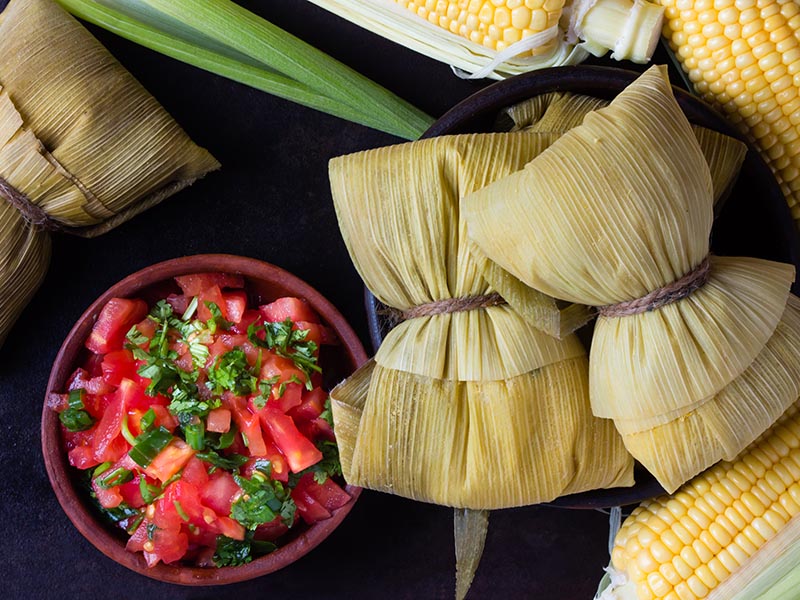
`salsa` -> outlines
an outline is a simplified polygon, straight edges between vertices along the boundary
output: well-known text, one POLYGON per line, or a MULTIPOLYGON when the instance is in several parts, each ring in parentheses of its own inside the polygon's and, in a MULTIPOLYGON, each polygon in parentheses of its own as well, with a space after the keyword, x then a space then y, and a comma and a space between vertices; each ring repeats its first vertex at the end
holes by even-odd
POLYGON ((70 377, 66 394, 51 394, 48 405, 59 413, 69 464, 85 472, 90 494, 104 515, 128 533, 127 550, 143 553, 148 564, 184 562, 201 566, 236 566, 276 549, 281 537, 301 520, 310 524, 326 519, 351 498, 333 478, 342 475, 319 358, 320 345, 337 343, 335 336, 303 299, 285 297, 255 308, 249 306, 241 275, 210 273, 175 277, 182 294, 172 294, 150 306, 140 299, 112 298, 102 309, 85 344, 90 356, 70 377))

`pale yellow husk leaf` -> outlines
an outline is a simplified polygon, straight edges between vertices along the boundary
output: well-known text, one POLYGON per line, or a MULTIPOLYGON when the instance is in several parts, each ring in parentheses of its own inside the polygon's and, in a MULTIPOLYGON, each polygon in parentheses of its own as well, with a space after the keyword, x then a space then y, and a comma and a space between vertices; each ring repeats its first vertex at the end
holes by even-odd
POLYGON ((598 318, 592 340, 590 376, 593 412, 601 417, 635 419, 652 417, 690 406, 719 392, 750 365, 772 334, 783 313, 795 269, 790 265, 752 258, 733 258, 712 256, 709 282, 686 298, 656 310, 628 317, 598 318))
MULTIPOLYGON (((708 239, 712 218, 712 180, 696 138, 671 93, 665 71, 654 66, 606 107, 586 115, 582 125, 567 132, 523 169, 467 197, 462 204, 469 234, 486 255, 528 285, 547 293, 576 302, 601 305, 635 299, 672 282, 693 270, 708 255, 708 239)), ((594 332, 590 381, 592 405, 596 415, 637 421, 668 415, 672 418, 721 391, 750 365, 772 334, 782 314, 794 275, 792 266, 753 259, 712 258, 709 282, 687 297, 659 309, 632 316, 599 319, 594 332)))
POLYGON ((609 107, 586 114, 582 125, 569 130, 526 167, 465 198, 463 210, 470 236, 493 261, 528 285, 551 296, 583 304, 601 306, 638 298, 683 276, 700 263, 708 253, 708 238, 712 222, 712 181, 697 140, 671 93, 665 72, 654 66, 618 96, 609 107))
POLYGON ((371 374, 369 388, 349 380, 330 392, 337 435, 341 436, 340 419, 347 424, 342 462, 345 479, 350 483, 415 499, 461 508, 496 509, 548 501, 564 494, 603 487, 632 485, 632 463, 610 421, 593 418, 589 409, 585 357, 576 357, 505 381, 469 382, 437 380, 383 368, 372 363, 359 370, 354 381, 359 382, 367 371, 371 374), (360 410, 358 432, 353 445, 352 426, 360 410), (500 471, 514 473, 514 477, 498 477, 500 471))
MULTIPOLYGON (((581 124, 586 114, 607 106, 610 101, 589 96, 564 92, 552 92, 529 99, 504 110, 504 120, 512 122, 511 131, 526 130, 534 132, 565 132, 581 124)), ((704 127, 691 125, 710 170, 715 204, 726 197, 736 180, 747 151, 746 144, 734 138, 704 127)))
POLYGON ((0 341, 2 345, 10 328, 43 279, 50 258, 51 246, 50 238, 46 233, 26 227, 22 217, 17 210, 7 203, 0 201, 0 277, 0 341))
MULTIPOLYGON (((156 101, 78 22, 49 0, 13 0, 0 16, 0 82, 22 119, 0 134, 0 139, 12 144, 15 137, 30 132, 42 145, 28 144, 29 152, 41 154, 78 189, 54 194, 49 185, 42 190, 34 170, 28 180, 17 174, 15 187, 56 219, 69 226, 91 225, 120 212, 166 186, 180 180, 191 181, 220 166, 208 152, 196 146, 156 101)), ((7 168, 5 160, 0 163, 0 174, 5 178, 7 168)))
POLYGON ((782 319, 771 338, 750 366, 720 393, 679 418, 648 430, 623 434, 626 446, 633 456, 650 471, 668 492, 676 490, 682 483, 719 460, 731 460, 775 421, 800 396, 800 361, 796 360, 800 352, 800 300, 791 295, 782 319))
MULTIPOLYGON (((383 304, 403 310, 433 301, 486 294, 492 291, 470 251, 463 223, 459 222, 459 201, 462 196, 520 168, 558 137, 552 134, 518 134, 478 134, 447 136, 363 152, 333 159, 329 167, 332 192, 342 235, 355 266, 367 286, 383 304)), ((526 372, 541 366, 524 355, 501 358, 500 352, 482 348, 500 379, 526 372), (500 359, 509 363, 511 370, 504 373, 500 359)), ((542 322, 534 325, 551 333, 561 332, 559 311, 552 298, 536 292, 530 299, 542 316, 542 322)), ((417 353, 409 358, 393 348, 401 337, 397 335, 384 341, 381 351, 383 365, 391 366, 388 356, 394 355, 408 367, 408 361, 417 361, 422 369, 439 360, 439 356, 417 353)), ((450 319, 440 319, 426 326, 425 335, 437 340, 455 339, 449 334, 450 319)), ((517 337, 522 339, 530 328, 520 319, 517 337)), ((486 311, 478 311, 466 320, 487 320, 486 311)), ((495 326, 491 323, 477 322, 472 326, 482 331, 495 326)))

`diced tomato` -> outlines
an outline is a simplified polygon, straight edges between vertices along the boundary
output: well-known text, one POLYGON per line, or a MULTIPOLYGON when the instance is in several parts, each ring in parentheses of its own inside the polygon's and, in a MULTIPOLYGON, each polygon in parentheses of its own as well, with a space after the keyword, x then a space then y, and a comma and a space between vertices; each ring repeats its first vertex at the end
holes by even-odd
POLYGON ((79 368, 69 377, 67 384, 67 389, 70 391, 77 389, 85 389, 85 384, 89 381, 90 377, 85 369, 79 368))
POLYGON ((256 323, 262 319, 260 311, 250 309, 246 309, 242 315, 241 320, 232 326, 231 331, 238 334, 246 334, 248 328, 251 324, 256 323))
POLYGON ((106 382, 101 375, 90 379, 86 384, 85 388, 88 393, 94 395, 102 395, 111 393, 116 389, 113 385, 106 382))
POLYGON ((225 433, 230 430, 231 420, 231 413, 229 409, 223 408, 219 408, 210 411, 207 417, 206 424, 206 430, 211 432, 220 433, 225 433))
POLYGON ((247 304, 247 294, 243 291, 235 291, 223 293, 224 302, 228 320, 234 323, 238 323, 242 320, 247 304))
POLYGON ((200 320, 207 321, 213 317, 210 307, 212 303, 217 305, 220 310, 221 314, 224 319, 229 320, 227 312, 227 308, 221 291, 218 286, 212 286, 199 294, 198 298, 199 302, 197 315, 200 320))
POLYGON ((140 489, 140 483, 141 475, 137 474, 131 481, 119 486, 119 491, 124 502, 130 507, 137 508, 144 506, 146 504, 142 496, 140 489))
POLYGON ((169 443, 153 460, 144 470, 150 476, 165 482, 182 469, 194 454, 194 450, 185 442, 176 438, 169 443))
POLYGON ((259 310, 267 322, 281 322, 290 319, 295 322, 300 321, 305 321, 315 323, 319 323, 319 318, 306 301, 298 298, 290 297, 282 297, 269 304, 260 306, 259 310))
POLYGON ((263 357, 268 351, 267 350, 256 346, 247 340, 241 346, 241 348, 245 354, 249 366, 254 367, 259 361, 259 357, 263 357))
POLYGON ((258 417, 252 413, 247 409, 247 403, 246 399, 227 392, 222 397, 223 406, 231 411, 232 417, 244 440, 250 456, 264 456, 266 453, 266 448, 260 426, 258 417))
POLYGON ((137 299, 112 298, 102 309, 85 344, 90 351, 96 354, 104 354, 122 348, 122 343, 128 330, 142 319, 147 313, 147 305, 143 300, 137 299))
POLYGON ((154 337, 158 324, 154 320, 148 317, 136 324, 137 331, 142 335, 150 340, 154 337))
POLYGON ((222 332, 217 339, 225 345, 228 350, 241 346, 248 341, 246 335, 240 334, 236 334, 222 332))
POLYGON ((153 513, 153 521, 156 527, 165 530, 179 530, 185 521, 182 518, 178 512, 176 507, 170 494, 171 489, 177 482, 171 484, 167 488, 164 495, 153 503, 154 508, 153 513))
POLYGON ((59 413, 65 411, 69 406, 69 394, 62 394, 50 393, 47 397, 47 407, 59 413))
MULTIPOLYGON (((317 483, 312 474, 305 474, 301 480, 306 478, 305 491, 312 497, 329 511, 333 511, 346 505, 352 498, 334 481, 329 477, 321 484, 317 483)), ((302 483, 298 482, 298 487, 302 483)))
POLYGON ((172 307, 173 311, 176 315, 181 316, 185 313, 191 300, 191 296, 174 294, 170 294, 166 299, 167 303, 172 307))
POLYGON ((145 552, 144 554, 149 566, 152 566, 160 560, 165 563, 172 563, 181 559, 186 553, 188 549, 188 536, 184 533, 180 531, 170 530, 163 530, 157 527, 153 534, 153 547, 154 549, 152 553, 145 552))
POLYGON ((77 446, 68 451, 68 459, 71 466, 80 469, 86 469, 94 467, 100 464, 99 460, 95 458, 91 445, 87 446, 77 446))
POLYGON ((253 536, 255 540, 266 541, 275 541, 288 531, 288 528, 283 521, 280 516, 277 516, 273 521, 259 525, 256 529, 253 536))
POLYGON ((331 514, 328 510, 302 489, 296 488, 290 493, 297 507, 297 511, 306 523, 311 524, 330 518, 331 514))
POLYGON ((232 475, 224 470, 218 469, 208 477, 208 482, 200 491, 202 503, 212 509, 219 515, 229 515, 233 501, 242 491, 234 480, 232 475))
POLYGON ((314 342, 318 345, 338 345, 339 341, 335 333, 329 328, 317 322, 298 321, 293 324, 293 329, 300 330, 305 330, 309 331, 306 339, 314 342))
POLYGON ((125 412, 123 403, 121 397, 115 394, 114 397, 104 411, 101 419, 96 428, 93 443, 93 453, 95 458, 100 462, 112 461, 118 459, 115 455, 117 448, 112 444, 120 436, 123 416, 125 412))
POLYGON ((120 486, 115 486, 105 489, 96 483, 98 478, 92 479, 92 488, 97 500, 103 508, 114 508, 120 505, 123 501, 123 497, 119 490, 120 486))
POLYGON ((153 397, 149 396, 145 393, 145 386, 131 379, 123 378, 120 382, 116 395, 120 400, 126 409, 139 409, 146 410, 153 401, 153 397))
POLYGON ((209 477, 206 468, 206 463, 195 457, 191 457, 184 468, 181 477, 181 481, 192 484, 199 489, 208 483, 209 477))
POLYGON ((209 355, 206 361, 206 368, 211 368, 220 356, 230 351, 230 348, 220 336, 213 343, 208 346, 209 350, 209 355))
POLYGON ((322 460, 322 454, 313 443, 299 432, 293 420, 288 416, 282 413, 277 409, 268 405, 260 414, 275 444, 286 459, 291 470, 296 473, 322 460))
POLYGON ((172 432, 177 428, 178 424, 177 418, 164 406, 158 404, 154 404, 146 409, 132 409, 128 411, 128 428, 135 437, 142 433, 141 426, 141 421, 143 417, 149 410, 153 411, 155 418, 153 425, 155 427, 163 427, 172 432))
POLYGON ((194 274, 176 277, 175 280, 182 290, 184 294, 190 297, 198 295, 204 291, 211 287, 239 289, 244 287, 244 280, 242 276, 237 274, 221 273, 216 272, 208 273, 194 274))
POLYGON ((302 394, 302 399, 301 404, 286 412, 296 420, 304 420, 309 421, 318 418, 324 410, 325 401, 327 400, 328 394, 321 388, 317 387, 311 390, 304 390, 302 394))
POLYGON ((273 397, 277 395, 281 383, 298 380, 304 384, 306 380, 306 376, 301 370, 297 368, 294 362, 290 359, 279 356, 271 352, 266 352, 262 357, 262 365, 260 375, 261 379, 269 380, 277 376, 278 377, 277 384, 273 386, 273 397))
POLYGON ((325 440, 335 442, 336 440, 333 430, 328 422, 321 418, 317 418, 310 421, 300 420, 297 422, 297 426, 301 433, 307 438, 314 441, 325 440))
POLYGON ((144 545, 148 540, 148 526, 152 522, 146 518, 145 518, 127 542, 126 549, 131 552, 139 552, 144 550, 144 545))
POLYGON ((246 530, 242 525, 233 519, 222 515, 218 515, 216 520, 212 526, 219 534, 240 541, 244 539, 246 530))
POLYGON ((111 352, 105 355, 101 367, 104 381, 111 385, 119 385, 124 377, 130 379, 136 376, 137 367, 131 351, 126 349, 111 352))
POLYGON ((102 356, 96 354, 90 353, 83 365, 84 370, 88 373, 90 377, 97 377, 102 375, 101 368, 102 356))

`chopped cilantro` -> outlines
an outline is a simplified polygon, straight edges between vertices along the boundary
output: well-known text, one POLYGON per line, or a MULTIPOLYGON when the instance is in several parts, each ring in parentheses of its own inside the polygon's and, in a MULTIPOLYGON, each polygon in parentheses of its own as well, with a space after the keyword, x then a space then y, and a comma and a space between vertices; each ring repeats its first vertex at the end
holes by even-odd
POLYGON ((244 540, 235 540, 221 535, 217 537, 216 551, 213 558, 215 565, 219 567, 226 566, 239 566, 251 562, 254 557, 261 556, 275 550, 278 547, 272 542, 253 540, 251 532, 247 532, 244 540))
POLYGON ((219 357, 208 371, 208 381, 205 385, 215 394, 220 395, 226 390, 240 396, 256 393, 258 377, 251 372, 244 350, 240 348, 234 348, 219 357))
POLYGON ((313 473, 315 481, 320 484, 323 484, 329 476, 342 476, 342 471, 338 448, 335 443, 325 440, 316 443, 316 447, 321 451, 323 458, 313 465, 297 473, 289 473, 289 486, 293 488, 302 476, 308 473, 313 473))
POLYGON ((232 454, 223 456, 212 450, 208 450, 204 452, 196 454, 197 458, 209 463, 216 467, 231 471, 237 470, 248 461, 248 457, 238 454, 232 454))
POLYGON ((226 330, 230 328, 233 324, 225 319, 219 306, 215 303, 206 301, 204 303, 213 316, 207 322, 207 326, 211 333, 216 333, 218 327, 226 330))
POLYGON ((231 507, 231 517, 247 528, 252 530, 261 524, 271 522, 279 515, 285 524, 291 528, 294 521, 296 506, 290 495, 290 490, 286 488, 279 482, 270 479, 262 473, 256 471, 251 479, 247 479, 238 475, 234 475, 235 480, 245 493, 234 502, 231 507))
POLYGON ((295 364, 306 376, 305 386, 310 390, 314 388, 311 379, 312 372, 321 372, 316 355, 318 347, 315 342, 307 340, 309 330, 294 330, 291 318, 281 322, 267 322, 262 325, 251 324, 248 328, 248 339, 255 345, 273 350, 278 355, 292 360, 295 364))

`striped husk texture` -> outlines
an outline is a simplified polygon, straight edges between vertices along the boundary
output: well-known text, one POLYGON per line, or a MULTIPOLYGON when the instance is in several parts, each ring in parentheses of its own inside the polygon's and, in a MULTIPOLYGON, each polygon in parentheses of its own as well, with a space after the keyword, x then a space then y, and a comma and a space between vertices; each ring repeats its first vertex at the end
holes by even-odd
MULTIPOLYGON (((664 68, 652 67, 607 107, 587 114, 581 126, 571 129, 522 169, 465 198, 463 209, 470 237, 491 260, 533 289, 577 303, 603 307, 640 298, 677 280, 696 269, 709 253, 709 237, 713 216, 714 183, 697 138, 672 95, 664 68)), ((627 436, 628 447, 669 491, 721 457, 737 453, 796 399, 797 393, 775 381, 760 387, 758 395, 744 395, 742 413, 752 412, 753 418, 739 438, 730 439, 722 403, 707 400, 730 390, 764 349, 784 315, 795 270, 789 265, 749 258, 711 257, 709 282, 684 298, 645 313, 619 317, 598 317, 592 342, 590 373, 591 404, 595 415, 623 421, 627 432, 636 429, 638 445, 627 436), (703 427, 695 426, 697 437, 677 442, 688 426, 686 416, 703 404, 703 427), (691 444, 692 460, 684 460, 679 448, 691 444)), ((800 350, 789 345, 785 349, 797 358, 800 350)))
POLYGON ((3 244, 0 287, 18 290, 22 293, 4 294, 0 303, 0 343, 45 274, 49 244, 45 234, 31 229, 32 212, 44 216, 47 226, 89 236, 101 233, 160 201, 220 165, 207 151, 196 146, 152 96, 74 19, 50 0, 13 0, 0 15, 0 177, 18 192, 19 211, 0 196, 4 207, 0 229, 3 244))
MULTIPOLYGON (((558 340, 534 328, 509 306, 504 305, 409 319, 388 333, 375 359, 330 393, 344 473, 350 483, 450 506, 480 510, 523 505, 550 500, 564 493, 632 483, 632 463, 610 421, 593 418, 588 402, 588 368, 584 350, 574 335, 558 340)), ((483 278, 470 250, 458 208, 461 197, 517 169, 550 144, 555 136, 519 133, 441 137, 337 158, 330 165, 331 185, 341 231, 355 266, 370 289, 386 305, 402 310, 436 301, 490 294, 493 290, 483 278)), ((561 314, 551 298, 538 294, 552 323, 559 323, 561 314)))

